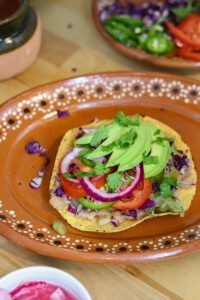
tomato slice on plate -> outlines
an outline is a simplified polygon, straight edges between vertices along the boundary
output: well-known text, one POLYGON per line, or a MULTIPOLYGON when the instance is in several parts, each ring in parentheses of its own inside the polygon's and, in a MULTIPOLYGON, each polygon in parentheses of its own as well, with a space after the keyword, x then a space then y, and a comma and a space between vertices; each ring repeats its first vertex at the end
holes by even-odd
POLYGON ((182 58, 194 61, 200 62, 200 50, 198 51, 194 51, 196 50, 188 47, 183 47, 178 49, 177 50, 177 55, 182 58))
MULTIPOLYGON (((60 174, 61 184, 66 194, 67 195, 71 197, 75 200, 79 199, 78 198, 86 196, 87 194, 83 187, 82 186, 78 181, 78 183, 71 181, 70 180, 70 179, 65 178, 61 175, 60 174)), ((94 185, 98 188, 100 188, 105 185, 106 181, 106 177, 104 174, 103 176, 99 176, 99 177, 94 183, 94 185)))
POLYGON ((167 22, 166 24, 167 28, 172 35, 173 35, 175 39, 177 39, 188 46, 193 48, 196 49, 200 49, 200 15, 196 14, 193 14, 188 17, 182 22, 178 25, 177 26, 175 25, 171 22, 167 22))
POLYGON ((151 179, 144 179, 143 185, 142 189, 137 189, 132 193, 132 197, 130 199, 126 199, 118 201, 117 203, 112 206, 113 208, 121 210, 130 210, 138 208, 144 204, 150 196, 152 192, 152 183, 151 179))

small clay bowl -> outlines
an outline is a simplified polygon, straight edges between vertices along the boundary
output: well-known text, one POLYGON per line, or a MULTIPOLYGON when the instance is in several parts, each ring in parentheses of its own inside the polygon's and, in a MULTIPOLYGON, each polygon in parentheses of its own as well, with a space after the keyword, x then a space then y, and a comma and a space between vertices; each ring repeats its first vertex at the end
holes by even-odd
POLYGON ((0 279, 0 288, 3 288, 10 292, 12 291, 22 284, 26 282, 32 282, 43 281, 61 287, 73 295, 76 299, 87 300, 92 300, 88 292, 82 284, 76 278, 65 272, 61 270, 55 268, 43 266, 35 266, 33 267, 28 267, 17 270, 8 274, 4 276, 0 279))
MULTIPOLYGON (((8 79, 15 76, 19 73, 23 71, 31 65, 36 58, 38 54, 40 48, 41 42, 41 23, 39 18, 34 8, 30 6, 28 0, 18 0, 18 4, 15 11, 14 11, 9 15, 5 15, 5 18, 3 18, 1 13, 0 26, 1 37, 0 42, 0 80, 8 79)), ((6 10, 9 3, 4 0, 4 7, 0 7, 6 10)))
MULTIPOLYGON (((142 61, 146 64, 146 62, 150 64, 159 66, 167 68, 190 69, 200 69, 200 62, 196 62, 182 59, 175 56, 170 57, 164 56, 159 56, 148 54, 148 53, 138 49, 129 47, 117 41, 108 34, 104 29, 99 17, 99 11, 100 13, 99 4, 104 1, 102 0, 93 0, 92 7, 93 18, 96 26, 100 34, 109 42, 112 47, 126 56, 135 59, 142 61)), ((141 1, 136 1, 139 2, 143 2, 141 1)))

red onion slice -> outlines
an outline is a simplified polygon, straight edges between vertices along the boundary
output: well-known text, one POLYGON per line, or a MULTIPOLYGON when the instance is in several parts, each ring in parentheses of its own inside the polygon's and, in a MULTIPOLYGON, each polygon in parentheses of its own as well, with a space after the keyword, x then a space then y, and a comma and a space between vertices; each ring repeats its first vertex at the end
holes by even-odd
MULTIPOLYGON (((66 154, 62 161, 60 166, 60 170, 61 174, 66 173, 68 169, 71 162, 71 161, 75 159, 80 151, 84 149, 85 148, 81 148, 75 147, 72 151, 66 154)), ((70 181, 78 184, 80 182, 77 179, 69 178, 66 179, 70 181)))
POLYGON ((80 182, 83 187, 87 193, 88 195, 97 200, 104 202, 112 202, 118 200, 123 199, 130 195, 137 187, 141 180, 143 176, 143 169, 142 164, 139 164, 136 168, 136 175, 132 183, 124 190, 120 192, 111 193, 107 193, 99 190, 91 183, 88 177, 80 178, 80 182))

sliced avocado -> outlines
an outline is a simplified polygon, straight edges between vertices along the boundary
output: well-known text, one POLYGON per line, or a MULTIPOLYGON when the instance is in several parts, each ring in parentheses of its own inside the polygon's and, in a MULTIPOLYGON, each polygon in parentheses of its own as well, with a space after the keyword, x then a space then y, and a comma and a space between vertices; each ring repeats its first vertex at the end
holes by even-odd
POLYGON ((132 145, 127 149, 122 149, 124 150, 123 154, 120 150, 121 153, 116 153, 117 151, 114 152, 111 157, 107 165, 108 166, 120 165, 118 170, 120 171, 124 171, 132 168, 141 162, 143 158, 143 154, 146 152, 147 154, 151 149, 151 145, 153 134, 156 130, 156 128, 152 125, 143 122, 141 125, 136 128, 137 136, 135 140, 133 145, 132 145))
POLYGON ((159 162, 155 164, 143 164, 144 170, 144 174, 145 178, 148 178, 156 176, 162 172, 166 165, 170 157, 170 145, 168 141, 166 140, 161 143, 158 143, 156 142, 152 144, 152 148, 150 156, 157 156, 159 162))
MULTIPOLYGON (((95 131, 91 133, 84 136, 80 138, 76 141, 76 145, 85 145, 90 143, 95 133, 95 131)), ((113 123, 107 126, 109 132, 109 136, 113 134, 115 132, 116 128, 120 127, 121 128, 117 123, 113 123)))
POLYGON ((115 150, 111 148, 112 149, 108 149, 104 150, 102 146, 107 146, 111 144, 115 141, 119 139, 122 134, 124 134, 129 131, 131 127, 123 127, 116 125, 115 130, 105 141, 92 152, 86 157, 89 159, 93 159, 101 157, 109 154, 115 150))

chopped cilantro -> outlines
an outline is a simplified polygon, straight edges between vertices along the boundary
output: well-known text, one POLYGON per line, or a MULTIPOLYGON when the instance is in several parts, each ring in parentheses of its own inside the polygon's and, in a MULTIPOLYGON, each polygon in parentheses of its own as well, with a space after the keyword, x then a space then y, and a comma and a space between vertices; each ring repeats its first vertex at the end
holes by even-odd
POLYGON ((121 147, 126 147, 132 144, 136 137, 136 133, 133 128, 131 129, 127 132, 121 136, 120 137, 118 141, 117 140, 117 144, 121 147))
POLYGON ((78 171, 76 174, 77 177, 93 177, 95 175, 94 172, 95 171, 86 172, 78 171))
POLYGON ((123 177, 120 173, 116 172, 111 174, 110 173, 107 177, 107 180, 106 189, 110 191, 115 191, 119 188, 121 187, 123 181, 123 177))
POLYGON ((171 10, 175 16, 177 21, 179 22, 186 18, 188 16, 192 13, 198 10, 199 6, 197 4, 195 5, 192 0, 188 1, 188 2, 187 6, 181 6, 171 9, 171 10))
POLYGON ((106 146, 102 146, 102 150, 104 151, 108 151, 109 152, 114 150, 112 149, 118 149, 122 148, 127 147, 133 143, 137 135, 133 128, 126 132, 125 134, 121 135, 119 139, 112 143, 106 146))
POLYGON ((136 114, 134 119, 129 120, 131 121, 131 125, 139 126, 140 124, 140 115, 138 114, 136 114))
POLYGON ((115 122, 119 124, 121 126, 126 127, 130 125, 131 125, 130 121, 122 111, 119 111, 115 118, 114 117, 115 122))
POLYGON ((163 141, 167 141, 169 140, 165 137, 159 137, 161 136, 157 137, 156 138, 153 142, 154 143, 161 144, 162 146, 163 141))
POLYGON ((170 197, 173 195, 173 192, 171 188, 174 187, 178 186, 179 185, 179 181, 175 179, 167 177, 166 176, 160 184, 159 187, 160 187, 160 191, 161 195, 165 198, 170 197))
POLYGON ((173 143, 170 148, 171 150, 171 154, 174 155, 178 154, 178 152, 175 145, 173 143))
POLYGON ((163 197, 168 198, 166 197, 170 197, 174 194, 173 193, 171 189, 171 186, 167 183, 166 182, 162 182, 160 185, 160 192, 163 197))
POLYGON ((113 150, 116 146, 116 142, 114 142, 110 144, 105 146, 103 145, 101 146, 102 150, 107 152, 108 151, 109 152, 113 150))
POLYGON ((64 177, 65 178, 73 178, 74 177, 73 174, 69 173, 70 172, 66 172, 62 174, 64 177))
POLYGON ((86 148, 82 150, 78 153, 78 157, 80 158, 83 157, 88 154, 92 152, 94 150, 90 148, 86 148))
POLYGON ((143 162, 144 164, 148 165, 153 164, 157 164, 159 161, 158 156, 147 156, 149 157, 144 157, 143 162))
POLYGON ((108 173, 110 170, 109 168, 106 168, 104 164, 100 162, 97 162, 94 168, 94 171, 96 175, 100 175, 108 173))
POLYGON ((139 120, 140 116, 137 114, 135 118, 136 119, 131 119, 127 118, 125 114, 123 113, 125 112, 119 111, 115 118, 114 117, 115 122, 119 124, 120 126, 125 127, 132 125, 134 125, 138 126, 139 124, 139 120))
POLYGON ((98 146, 101 142, 107 138, 109 133, 107 127, 104 125, 100 125, 102 126, 99 126, 95 133, 94 134, 94 135, 90 143, 91 146, 94 147, 98 146))
POLYGON ((130 174, 126 174, 124 179, 124 177, 123 176, 122 181, 125 183, 130 183, 132 180, 130 176, 128 175, 130 174))
POLYGON ((158 135, 162 132, 160 131, 162 130, 158 129, 154 132, 154 136, 158 135))

